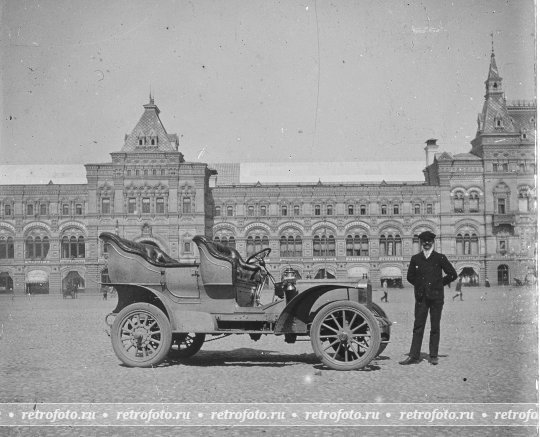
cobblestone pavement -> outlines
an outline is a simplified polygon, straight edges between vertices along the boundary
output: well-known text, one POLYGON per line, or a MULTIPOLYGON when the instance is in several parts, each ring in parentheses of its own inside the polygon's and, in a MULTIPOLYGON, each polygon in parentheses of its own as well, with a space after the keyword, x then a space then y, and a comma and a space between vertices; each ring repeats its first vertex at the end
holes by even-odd
MULTIPOLYGON (((83 296, 74 300, 55 295, 33 297, 30 301, 23 297, 0 296, 0 402, 193 402, 202 403, 225 402, 283 402, 316 403, 320 402, 413 403, 504 403, 537 402, 538 357, 537 290, 524 287, 493 287, 489 288, 463 288, 464 301, 452 301, 453 290, 447 290, 441 325, 440 365, 431 367, 426 361, 414 366, 401 366, 397 363, 405 357, 411 341, 414 302, 412 289, 389 290, 389 303, 380 304, 394 322, 391 342, 381 356, 367 368, 351 372, 339 372, 324 368, 315 358, 309 340, 286 345, 282 337, 267 336, 255 343, 247 336, 233 336, 205 343, 198 354, 185 362, 169 361, 154 369, 127 368, 121 365, 114 353, 105 330, 104 316, 115 307, 116 299, 104 301, 97 295, 83 296)), ((0 429, 0 435, 146 435, 150 432, 155 435, 313 435, 418 436, 422 435, 521 436, 537 435, 537 430, 530 428, 473 427, 469 428, 370 427, 358 428, 269 428, 260 429, 235 427, 167 428, 81 428, 8 428, 0 429)), ((383 294, 375 289, 374 302, 383 294)), ((426 335, 423 352, 428 352, 426 335)))

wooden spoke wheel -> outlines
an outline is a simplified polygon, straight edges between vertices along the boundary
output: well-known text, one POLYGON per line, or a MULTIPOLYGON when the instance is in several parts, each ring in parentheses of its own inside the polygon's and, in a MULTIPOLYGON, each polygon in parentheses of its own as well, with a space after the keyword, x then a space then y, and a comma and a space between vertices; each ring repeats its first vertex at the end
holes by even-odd
POLYGON ((111 330, 111 338, 113 349, 118 358, 126 365, 132 367, 149 367, 157 365, 165 359, 171 346, 172 338, 170 323, 166 315, 157 307, 148 303, 134 303, 121 310, 115 318, 111 330))
POLYGON ((171 347, 169 351, 169 357, 174 358, 187 358, 192 356, 198 352, 201 348, 205 340, 205 333, 174 333, 172 337, 172 343, 171 347))
POLYGON ((317 314, 312 323, 310 332, 312 347, 317 357, 327 366, 336 370, 350 370, 359 369, 369 364, 376 355, 381 344, 380 330, 378 322, 369 309, 359 303, 348 301, 338 301, 323 307, 317 314))

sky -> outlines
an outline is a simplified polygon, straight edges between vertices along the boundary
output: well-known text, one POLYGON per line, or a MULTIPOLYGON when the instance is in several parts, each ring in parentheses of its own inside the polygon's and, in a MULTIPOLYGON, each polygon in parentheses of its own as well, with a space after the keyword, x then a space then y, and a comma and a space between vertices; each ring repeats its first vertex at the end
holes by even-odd
POLYGON ((1 109, 0 164, 75 164, 110 162, 109 153, 121 150, 125 134, 131 133, 152 93, 166 131, 180 135, 180 149, 187 161, 220 162, 340 162, 424 160, 425 140, 436 137, 441 151, 456 153, 468 152, 476 131, 476 116, 482 109, 492 41, 507 100, 535 98, 535 13, 533 1, 465 0, 458 1, 296 0, 143 0, 0 0, 1 109))

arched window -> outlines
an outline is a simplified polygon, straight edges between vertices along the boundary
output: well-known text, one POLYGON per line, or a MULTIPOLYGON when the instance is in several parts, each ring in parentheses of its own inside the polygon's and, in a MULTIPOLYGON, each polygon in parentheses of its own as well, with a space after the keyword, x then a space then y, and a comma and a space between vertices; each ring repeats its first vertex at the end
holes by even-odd
POLYGON ((456 237, 456 255, 463 255, 463 236, 462 234, 458 234, 456 237))
POLYGON ((346 240, 346 256, 368 256, 368 243, 369 241, 367 235, 362 235, 357 234, 353 235, 347 235, 346 240))
POLYGON ((294 210, 293 208, 294 214, 295 216, 299 216, 300 214, 300 206, 298 205, 294 205, 294 210))
POLYGON ((246 245, 246 253, 248 257, 252 254, 255 253, 254 248, 254 240, 252 236, 250 236, 247 238, 246 245))
POLYGON ((234 237, 232 236, 230 236, 228 240, 228 243, 227 243, 229 247, 236 249, 236 242, 234 237))
POLYGON ((250 216, 254 216, 255 214, 255 207, 253 205, 249 205, 247 209, 247 215, 250 216))
POLYGON ((70 237, 66 236, 62 236, 62 248, 61 252, 62 258, 66 259, 81 258, 85 258, 85 240, 83 236, 79 236, 71 235, 70 237))
POLYGON ((479 253, 478 242, 478 236, 474 233, 470 234, 467 232, 463 234, 460 233, 456 235, 456 255, 476 255, 479 253))
POLYGON ((383 205, 385 204, 381 205, 381 215, 386 215, 387 213, 387 205, 383 205))
POLYGON ((26 238, 25 243, 25 259, 46 259, 50 246, 48 237, 44 235, 43 237, 40 235, 31 235, 26 238))
POLYGON ((461 191, 456 191, 454 195, 454 212, 459 213, 463 213, 464 211, 464 193, 461 191))
POLYGON ((420 205, 421 204, 418 203, 414 204, 414 214, 416 215, 420 215, 421 211, 420 205))
POLYGON ((402 256, 402 247, 401 238, 399 234, 394 235, 390 234, 386 235, 384 234, 380 236, 380 254, 384 256, 402 256))
POLYGON ((332 214, 333 216, 333 205, 327 205, 327 215, 331 216, 332 214))
POLYGON ((321 256, 322 252, 321 247, 321 241, 319 236, 317 235, 315 235, 313 241, 313 256, 321 256))
POLYGON ((219 206, 215 206, 215 216, 221 216, 221 207, 219 206))
POLYGON ((14 241, 12 237, 1 237, 0 240, 0 259, 13 259, 14 257, 14 241))
POLYGON ((469 208, 470 212, 479 212, 479 193, 475 191, 474 191, 469 194, 469 208))
POLYGON ((319 205, 315 205, 314 209, 314 213, 316 217, 317 216, 321 215, 321 206, 319 205))
POLYGON ((349 204, 347 209, 348 213, 348 215, 354 215, 354 205, 350 204, 349 204))
POLYGON ((284 235, 280 237, 280 257, 295 257, 297 258, 302 256, 302 240, 300 236, 296 236, 290 235, 286 236, 284 235))
POLYGON ((261 205, 260 208, 260 215, 262 216, 266 216, 267 214, 267 207, 265 205, 261 205))
POLYGON ((227 206, 227 216, 231 217, 232 215, 233 217, 233 207, 231 206, 227 206))

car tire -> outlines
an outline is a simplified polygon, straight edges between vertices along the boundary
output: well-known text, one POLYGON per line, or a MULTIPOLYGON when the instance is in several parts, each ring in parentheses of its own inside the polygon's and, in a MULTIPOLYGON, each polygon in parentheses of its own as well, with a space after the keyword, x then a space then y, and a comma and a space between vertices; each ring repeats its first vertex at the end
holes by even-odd
POLYGON ((111 330, 111 339, 114 352, 122 363, 130 367, 152 367, 157 365, 165 359, 171 346, 172 336, 170 323, 164 312, 152 304, 139 302, 129 305, 122 309, 115 318, 111 330))
POLYGON ((311 343, 316 356, 328 367, 335 370, 353 370, 362 368, 369 364, 376 355, 381 344, 379 323, 369 309, 359 303, 350 301, 337 301, 324 306, 316 315, 313 320, 310 331, 311 343))

